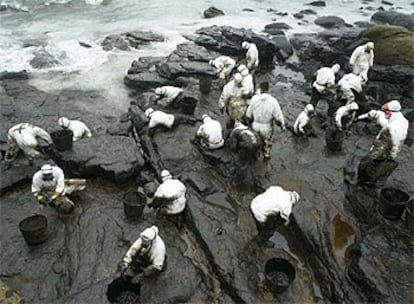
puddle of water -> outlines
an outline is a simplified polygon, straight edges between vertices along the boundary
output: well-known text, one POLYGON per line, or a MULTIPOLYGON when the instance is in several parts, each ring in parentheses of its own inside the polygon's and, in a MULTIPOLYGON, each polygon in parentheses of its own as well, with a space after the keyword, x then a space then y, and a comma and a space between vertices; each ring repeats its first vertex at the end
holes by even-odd
POLYGON ((331 242, 333 253, 338 263, 343 266, 349 259, 350 255, 350 251, 352 247, 356 240, 356 232, 355 228, 348 223, 342 218, 340 214, 337 214, 331 223, 330 235, 331 237, 331 242))

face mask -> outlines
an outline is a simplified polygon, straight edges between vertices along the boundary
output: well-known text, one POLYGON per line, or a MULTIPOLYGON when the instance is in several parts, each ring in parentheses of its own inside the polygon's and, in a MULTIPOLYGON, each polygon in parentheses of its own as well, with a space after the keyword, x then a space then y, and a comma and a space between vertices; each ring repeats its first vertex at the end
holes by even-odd
POLYGON ((43 175, 42 178, 44 181, 49 181, 53 180, 53 175, 51 174, 49 175, 43 175))
POLYGON ((386 103, 383 108, 384 108, 384 111, 386 115, 388 118, 391 117, 392 113, 389 109, 389 107, 388 103, 386 103))

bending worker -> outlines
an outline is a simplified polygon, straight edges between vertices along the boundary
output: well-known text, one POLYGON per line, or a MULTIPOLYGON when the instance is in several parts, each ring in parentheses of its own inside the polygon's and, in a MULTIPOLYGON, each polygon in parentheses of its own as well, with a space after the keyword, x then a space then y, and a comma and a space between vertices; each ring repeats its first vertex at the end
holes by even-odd
POLYGON ((76 141, 82 138, 91 138, 92 134, 90 130, 86 125, 86 124, 78 120, 69 120, 68 118, 64 117, 60 117, 58 120, 58 124, 64 129, 68 129, 72 131, 73 133, 73 141, 76 141))
POLYGON ((200 140, 203 147, 211 150, 218 149, 224 146, 224 141, 222 133, 222 128, 220 122, 216 120, 214 120, 208 115, 205 114, 202 116, 203 120, 203 124, 199 128, 196 135, 200 140))
POLYGON ((246 55, 247 68, 250 70, 257 68, 259 64, 259 53, 256 44, 247 42, 248 41, 243 41, 242 44, 242 48, 247 50, 246 55))
POLYGON ((210 60, 209 63, 211 66, 215 68, 216 75, 217 73, 219 77, 219 79, 224 80, 228 77, 229 77, 232 71, 236 64, 236 61, 232 58, 228 56, 220 56, 213 60, 210 60))

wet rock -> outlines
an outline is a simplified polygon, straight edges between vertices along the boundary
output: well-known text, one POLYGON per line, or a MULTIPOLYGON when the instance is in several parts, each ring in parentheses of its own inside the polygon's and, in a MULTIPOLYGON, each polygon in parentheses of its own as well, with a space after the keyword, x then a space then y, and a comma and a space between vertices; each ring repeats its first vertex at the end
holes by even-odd
POLYGON ((131 66, 128 71, 128 74, 137 74, 146 71, 155 69, 155 65, 159 64, 160 62, 164 60, 164 57, 141 57, 137 60, 134 60, 131 64, 131 66))
POLYGON ((361 21, 356 21, 358 22, 354 22, 354 26, 355 25, 361 28, 368 28, 373 26, 373 24, 369 22, 361 21))
POLYGON ((43 39, 28 39, 23 42, 23 48, 32 47, 45 47, 47 45, 47 41, 43 39))
POLYGON ((132 124, 130 120, 129 120, 125 122, 120 122, 117 124, 113 126, 108 127, 107 132, 108 134, 113 135, 125 136, 129 136, 131 131, 132 131, 132 124))
POLYGON ((196 62, 191 61, 182 63, 176 62, 168 62, 160 64, 157 69, 158 74, 161 76, 171 80, 181 76, 188 77, 202 75, 214 76, 215 72, 211 66, 206 62, 196 62))
POLYGON ((105 37, 102 43, 102 47, 106 52, 115 48, 126 51, 130 49, 130 47, 139 49, 142 45, 146 45, 152 42, 160 42, 164 41, 164 37, 158 34, 148 31, 130 31, 132 32, 127 32, 120 34, 115 34, 105 37))
POLYGON ((254 10, 250 8, 243 8, 242 11, 247 12, 254 12, 254 10))
POLYGON ((404 64, 413 65, 414 63, 414 56, 412 56, 414 52, 414 33, 401 27, 389 26, 375 26, 361 32, 360 37, 366 38, 374 42, 377 47, 375 53, 375 63, 383 65, 406 65, 404 64))
POLYGON ((304 9, 306 10, 301 10, 299 13, 306 15, 315 15, 317 14, 316 11, 315 11, 311 9, 304 9))
POLYGON ((203 12, 204 17, 207 18, 211 18, 216 17, 221 15, 225 15, 223 11, 213 6, 211 7, 210 7, 203 12))
POLYGON ((391 2, 384 0, 382 0, 381 3, 385 5, 389 5, 392 6, 395 5, 391 2))
POLYGON ((101 45, 102 45, 103 50, 107 51, 111 50, 115 48, 125 51, 129 50, 130 48, 128 42, 121 36, 123 35, 117 35, 113 34, 106 37, 104 39, 101 45))
POLYGON ((281 30, 287 30, 292 28, 287 24, 285 23, 270 23, 272 24, 265 25, 264 33, 265 32, 274 35, 275 35, 279 34, 281 30))
POLYGON ((26 70, 21 70, 23 71, 15 72, 8 72, 6 71, 0 72, 0 80, 25 80, 29 78, 29 76, 26 70))
POLYGON ((378 23, 382 23, 404 27, 411 31, 414 31, 414 18, 412 15, 400 13, 392 11, 380 11, 372 15, 371 20, 378 23))
POLYGON ((325 1, 314 1, 306 4, 309 5, 310 5, 318 7, 325 7, 326 5, 325 1))
POLYGON ((279 51, 278 54, 278 59, 286 60, 293 54, 293 50, 292 46, 289 41, 285 36, 278 35, 271 38, 271 39, 277 47, 279 51))
POLYGON ((160 86, 168 85, 169 81, 166 79, 160 76, 158 73, 154 72, 147 72, 146 71, 136 74, 129 74, 124 77, 124 81, 125 85, 131 88, 139 90, 148 90, 148 89, 160 86))
POLYGON ((92 46, 90 44, 83 42, 79 41, 79 45, 86 48, 91 48, 92 46))
POLYGON ((303 19, 304 18, 304 14, 302 13, 295 13, 293 16, 298 19, 303 19))
POLYGON ((326 28, 338 28, 345 25, 345 20, 339 17, 335 16, 321 16, 323 17, 319 17, 314 21, 315 23, 316 24, 326 28))
POLYGON ((33 68, 38 69, 45 69, 60 65, 59 61, 51 54, 46 51, 45 49, 38 51, 34 52, 34 57, 30 62, 30 64, 33 68))

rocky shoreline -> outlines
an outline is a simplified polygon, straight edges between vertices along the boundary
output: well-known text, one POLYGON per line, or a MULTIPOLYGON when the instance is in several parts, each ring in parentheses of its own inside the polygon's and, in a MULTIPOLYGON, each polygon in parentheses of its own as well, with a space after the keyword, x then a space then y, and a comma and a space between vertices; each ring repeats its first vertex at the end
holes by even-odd
MULTIPOLYGON (((30 75, 24 73, 2 73, 0 77, 1 127, 0 149, 4 156, 6 130, 15 123, 25 121, 42 125, 48 132, 57 128, 57 110, 72 118, 79 118, 92 127, 93 138, 75 142, 73 151, 48 154, 71 177, 88 177, 88 188, 78 195, 79 207, 74 214, 59 219, 53 209, 42 210, 48 216, 50 236, 46 243, 29 249, 18 231, 18 222, 38 210, 29 188, 30 177, 44 161, 39 161, 29 167, 23 158, 7 170, 1 160, 1 220, 2 242, 0 281, 25 302, 106 303, 106 287, 115 279, 116 264, 143 228, 156 222, 167 246, 168 262, 167 271, 141 285, 141 303, 213 302, 220 303, 388 302, 409 303, 414 300, 412 295, 414 267, 412 263, 413 239, 403 220, 395 222, 384 219, 376 210, 379 187, 362 189, 344 182, 344 174, 352 174, 358 161, 369 148, 377 131, 363 122, 357 122, 346 136, 342 153, 333 154, 325 149, 324 132, 318 119, 313 122, 317 136, 308 139, 298 138, 289 131, 282 133, 276 131, 271 160, 267 163, 257 162, 246 177, 247 187, 235 187, 229 181, 235 169, 232 152, 227 148, 212 152, 201 151, 191 143, 198 126, 179 126, 173 130, 140 137, 134 131, 125 105, 124 114, 110 108, 98 92, 64 91, 56 95, 43 92, 29 85, 27 79, 30 75), (160 168, 166 168, 185 183, 189 194, 185 228, 181 233, 169 222, 157 222, 151 209, 146 207, 142 221, 134 223, 124 219, 121 196, 141 185, 150 197, 156 187, 160 168), (300 192, 302 198, 295 208, 290 225, 276 232, 273 237, 278 247, 269 249, 260 247, 253 241, 257 232, 249 209, 250 199, 272 184, 300 192), (286 292, 275 297, 264 288, 264 263, 273 256, 286 258, 295 266, 297 278, 286 292)), ((131 96, 138 105, 155 107, 152 89, 161 85, 172 84, 184 87, 184 93, 199 99, 194 116, 210 113, 225 126, 225 117, 219 115, 217 101, 221 92, 217 80, 213 79, 210 94, 199 93, 199 78, 213 78, 213 71, 207 62, 219 54, 227 54, 242 60, 241 40, 248 39, 258 44, 262 66, 255 78, 256 84, 266 79, 271 86, 271 92, 279 101, 289 126, 311 97, 306 95, 307 79, 320 67, 338 62, 347 70, 347 60, 353 48, 368 37, 375 40, 374 24, 368 30, 346 26, 316 34, 297 34, 289 39, 280 33, 267 36, 243 29, 213 26, 200 29, 166 58, 154 57, 140 58, 132 63, 123 83, 131 89, 131 96)), ((397 160, 400 164, 384 185, 396 186, 413 196, 413 92, 414 62, 390 62, 386 53, 382 60, 370 71, 368 92, 372 105, 378 105, 391 96, 398 96, 410 121, 410 135, 397 160)), ((414 40, 408 20, 407 30, 397 27, 400 32, 414 40)), ((383 25, 380 33, 397 28, 383 25)))

